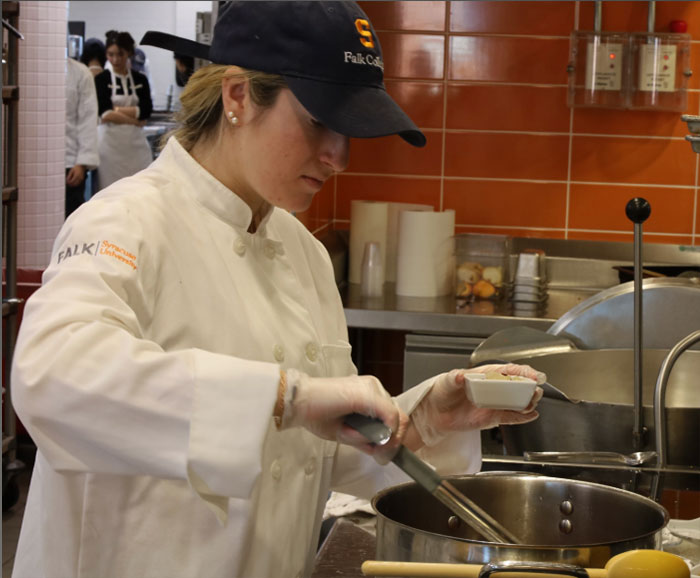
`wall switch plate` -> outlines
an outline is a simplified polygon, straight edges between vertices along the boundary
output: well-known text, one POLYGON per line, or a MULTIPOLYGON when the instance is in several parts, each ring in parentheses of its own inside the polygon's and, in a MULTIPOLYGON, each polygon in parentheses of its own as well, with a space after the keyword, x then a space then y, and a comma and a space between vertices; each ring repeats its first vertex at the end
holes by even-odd
POLYGON ((638 90, 645 91, 672 92, 676 90, 676 57, 677 49, 675 45, 663 45, 655 43, 646 45, 640 47, 639 56, 639 60, 638 90))
POLYGON ((623 56, 623 43, 607 43, 594 41, 587 44, 586 70, 585 88, 588 90, 598 90, 617 91, 621 90, 622 86, 623 67, 624 63, 623 56))

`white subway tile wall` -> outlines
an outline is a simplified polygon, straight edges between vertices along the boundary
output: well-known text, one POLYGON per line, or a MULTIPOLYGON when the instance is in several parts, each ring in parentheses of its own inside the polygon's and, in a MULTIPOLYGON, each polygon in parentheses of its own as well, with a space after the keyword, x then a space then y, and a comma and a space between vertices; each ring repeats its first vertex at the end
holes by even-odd
POLYGON ((45 269, 48 265, 54 240, 64 220, 65 170, 65 71, 68 1, 22 1, 20 7, 19 27, 25 39, 19 43, 19 83, 20 91, 18 153, 18 182, 20 198, 18 208, 18 264, 20 268, 45 269))

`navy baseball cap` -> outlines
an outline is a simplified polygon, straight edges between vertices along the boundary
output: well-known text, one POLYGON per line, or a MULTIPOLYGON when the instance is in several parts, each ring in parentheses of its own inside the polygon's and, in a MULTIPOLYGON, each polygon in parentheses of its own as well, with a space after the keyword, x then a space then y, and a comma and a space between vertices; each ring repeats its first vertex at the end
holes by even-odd
POLYGON ((219 11, 210 46, 163 33, 148 31, 139 44, 156 46, 219 64, 232 65, 283 76, 292 92, 314 118, 336 132, 350 137, 369 138, 397 134, 413 146, 422 147, 426 142, 425 136, 386 91, 383 81, 383 58, 378 38, 367 16, 355 2, 343 1, 252 1, 228 1, 219 11))

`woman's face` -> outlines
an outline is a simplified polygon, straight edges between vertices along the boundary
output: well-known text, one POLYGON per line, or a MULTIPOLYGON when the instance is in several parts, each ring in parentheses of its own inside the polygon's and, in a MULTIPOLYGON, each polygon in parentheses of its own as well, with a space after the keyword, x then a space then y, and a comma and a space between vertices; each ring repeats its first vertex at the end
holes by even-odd
POLYGON ((315 120, 300 103, 289 89, 283 89, 272 108, 249 110, 240 127, 233 129, 242 131, 234 149, 240 160, 238 175, 243 175, 234 190, 246 199, 246 195, 259 196, 272 205, 292 211, 302 211, 308 208, 314 196, 322 187, 326 180, 335 173, 343 171, 347 167, 349 152, 349 138, 329 129, 315 120))
POLYGON ((126 51, 115 44, 113 44, 106 48, 106 55, 115 73, 122 74, 126 73, 128 55, 126 51))

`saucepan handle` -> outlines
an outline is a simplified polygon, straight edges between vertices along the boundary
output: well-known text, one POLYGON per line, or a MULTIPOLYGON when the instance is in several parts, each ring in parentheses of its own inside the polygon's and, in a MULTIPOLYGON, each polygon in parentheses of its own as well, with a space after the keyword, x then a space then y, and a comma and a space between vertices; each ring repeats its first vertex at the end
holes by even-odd
POLYGON ((478 578, 487 578, 493 575, 506 572, 511 573, 547 574, 550 575, 555 574, 565 576, 572 576, 580 578, 590 578, 588 573, 583 567, 557 563, 544 563, 514 562, 500 562, 488 563, 484 565, 478 575, 478 578))

